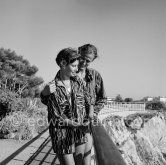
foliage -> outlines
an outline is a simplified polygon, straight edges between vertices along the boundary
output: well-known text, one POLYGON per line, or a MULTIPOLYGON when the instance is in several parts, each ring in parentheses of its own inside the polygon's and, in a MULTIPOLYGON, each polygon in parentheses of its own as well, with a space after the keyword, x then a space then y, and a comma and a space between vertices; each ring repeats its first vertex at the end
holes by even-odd
POLYGON ((129 119, 133 120, 137 118, 137 117, 141 117, 144 121, 147 121, 158 114, 156 113, 158 112, 154 111, 152 112, 138 113, 131 114, 126 117, 125 120, 129 120, 129 119))
POLYGON ((36 66, 31 66, 28 60, 24 59, 22 56, 18 56, 15 52, 8 49, 1 48, 0 51, 0 87, 7 89, 17 94, 22 97, 26 97, 30 96, 31 97, 35 97, 39 95, 39 85, 43 83, 43 79, 34 75, 37 73, 38 69, 36 66))
MULTIPOLYGON (((7 114, 13 110, 14 110, 18 109, 16 107, 16 105, 19 101, 17 98, 17 94, 10 91, 11 90, 0 89, 0 116, 1 118, 5 116, 7 114)), ((18 108, 20 106, 19 104, 18 108)))
POLYGON ((6 138, 13 138, 21 140, 31 139, 32 138, 36 135, 44 130, 48 127, 46 107, 42 105, 39 99, 32 99, 28 98, 24 99, 25 98, 21 99, 22 103, 24 106, 24 111, 23 109, 18 111, 12 112, 11 112, 5 117, 0 121, 0 132, 4 134, 5 135, 7 134, 6 138))
POLYGON ((124 102, 132 102, 134 100, 131 98, 126 98, 125 97, 124 102))
POLYGON ((146 104, 146 108, 145 106, 146 109, 155 110, 166 110, 166 105, 164 103, 157 100, 152 100, 154 101, 148 101, 146 104))
POLYGON ((123 102, 123 100, 120 94, 119 94, 115 97, 114 101, 119 102, 123 102))
POLYGON ((18 56, 15 52, 9 49, 5 49, 1 48, 0 51, 0 133, 7 134, 7 138, 13 138, 21 140, 30 139, 48 127, 46 107, 41 103, 40 99, 35 97, 39 97, 40 91, 40 87, 43 83, 43 79, 35 75, 39 69, 35 66, 31 66, 28 60, 24 59, 22 56, 18 56))
POLYGON ((26 104, 24 104, 24 99, 19 97, 18 94, 15 93, 10 91, 11 90, 4 89, 0 89, 0 119, 4 117, 11 112, 24 111, 26 108, 26 104))

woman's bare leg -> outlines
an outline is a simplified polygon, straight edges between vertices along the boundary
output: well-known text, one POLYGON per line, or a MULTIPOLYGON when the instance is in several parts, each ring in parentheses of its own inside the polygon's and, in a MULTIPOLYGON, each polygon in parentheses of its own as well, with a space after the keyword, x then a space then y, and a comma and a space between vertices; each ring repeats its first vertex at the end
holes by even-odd
POLYGON ((58 159, 59 159, 60 165, 77 165, 75 163, 73 154, 66 154, 62 155, 57 155, 58 159))
POLYGON ((83 164, 83 160, 85 148, 85 144, 87 143, 78 143, 76 144, 75 145, 75 155, 74 153, 75 160, 75 164, 78 165, 82 165, 83 164))
POLYGON ((91 151, 93 142, 92 137, 90 133, 88 133, 86 134, 88 141, 85 146, 85 149, 83 161, 83 165, 90 165, 91 161, 91 151))

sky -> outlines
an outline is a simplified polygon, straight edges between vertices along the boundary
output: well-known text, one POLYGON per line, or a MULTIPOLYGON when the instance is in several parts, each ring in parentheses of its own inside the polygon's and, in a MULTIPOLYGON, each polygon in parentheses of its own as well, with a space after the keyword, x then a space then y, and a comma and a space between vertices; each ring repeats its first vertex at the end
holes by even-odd
POLYGON ((165 77, 166 66, 166 0, 0 0, 0 47, 13 50, 16 54, 21 55, 30 62, 30 64, 38 67, 37 75, 43 78, 46 83, 52 80, 56 74, 59 68, 56 64, 55 59, 58 52, 62 49, 68 47, 72 47, 76 48, 87 43, 94 44, 98 49, 99 58, 94 61, 90 67, 99 71, 103 78, 107 96, 113 98, 120 94, 123 98, 130 97, 134 99, 140 99, 146 96, 166 96, 166 75, 165 77))

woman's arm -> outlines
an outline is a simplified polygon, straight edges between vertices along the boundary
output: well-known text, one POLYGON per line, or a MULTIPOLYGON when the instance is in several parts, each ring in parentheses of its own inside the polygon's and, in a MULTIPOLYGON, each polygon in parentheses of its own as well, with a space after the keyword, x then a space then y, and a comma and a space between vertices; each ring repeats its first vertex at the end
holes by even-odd
POLYGON ((47 105, 50 94, 54 92, 56 89, 55 83, 56 82, 52 81, 48 84, 47 84, 41 92, 40 94, 41 102, 46 105, 47 105))
POLYGON ((48 105, 48 112, 49 112, 52 119, 57 122, 59 126, 68 126, 74 128, 79 128, 82 124, 77 122, 73 120, 71 120, 65 115, 57 102, 56 97, 56 93, 50 94, 50 98, 49 96, 47 107, 48 105))

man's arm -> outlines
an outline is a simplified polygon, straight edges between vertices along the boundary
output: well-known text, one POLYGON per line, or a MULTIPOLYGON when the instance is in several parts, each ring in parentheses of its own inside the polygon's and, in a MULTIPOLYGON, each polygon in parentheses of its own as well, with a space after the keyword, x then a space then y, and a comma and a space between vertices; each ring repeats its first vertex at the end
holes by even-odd
POLYGON ((104 86, 103 80, 100 74, 98 72, 95 77, 95 86, 96 96, 96 100, 94 106, 94 112, 97 116, 99 112, 102 108, 103 108, 106 103, 106 99, 107 101, 106 96, 104 86))

